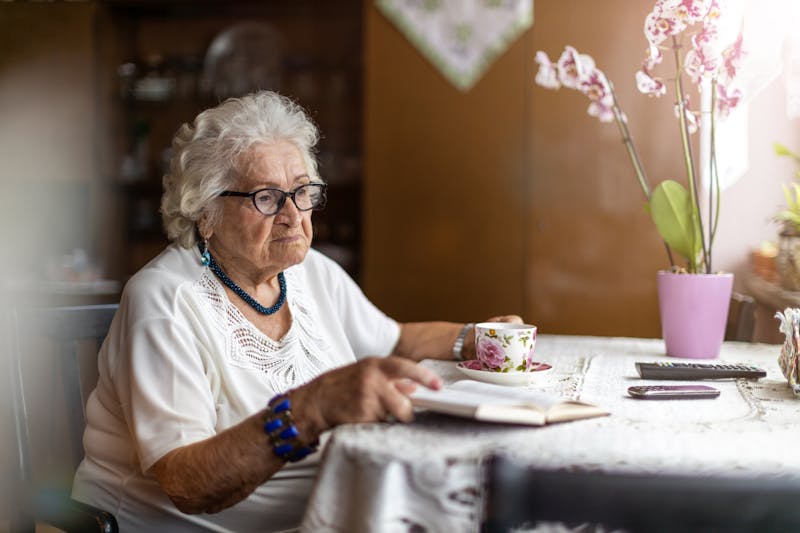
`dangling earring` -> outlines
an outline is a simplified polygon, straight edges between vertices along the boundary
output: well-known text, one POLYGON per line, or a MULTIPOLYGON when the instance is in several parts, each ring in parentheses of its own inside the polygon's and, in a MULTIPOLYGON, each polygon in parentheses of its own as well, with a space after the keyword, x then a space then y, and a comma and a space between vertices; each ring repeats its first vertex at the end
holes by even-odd
POLYGON ((208 267, 211 262, 211 257, 210 253, 208 249, 208 240, 204 238, 203 245, 203 249, 201 255, 201 264, 208 267))

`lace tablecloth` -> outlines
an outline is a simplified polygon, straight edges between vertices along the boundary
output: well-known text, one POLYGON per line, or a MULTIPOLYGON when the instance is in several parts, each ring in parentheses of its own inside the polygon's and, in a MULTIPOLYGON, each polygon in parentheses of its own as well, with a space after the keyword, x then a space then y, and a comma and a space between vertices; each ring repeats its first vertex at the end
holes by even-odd
MULTIPOLYGON (((341 426, 332 432, 303 524, 303 531, 357 532, 362 531, 400 531, 433 532, 478 531, 481 518, 481 463, 491 453, 498 450, 536 466, 582 470, 774 476, 788 474, 800 477, 800 401, 794 398, 777 364, 780 345, 725 343, 721 356, 722 361, 749 363, 765 368, 769 376, 758 381, 724 380, 712 384, 722 392, 718 399, 660 401, 636 400, 626 395, 627 386, 656 382, 639 379, 634 362, 665 360, 663 340, 647 339, 553 336, 541 335, 537 342, 537 359, 553 364, 554 372, 547 382, 529 388, 602 405, 611 411, 611 416, 537 427, 481 423, 421 411, 413 424, 370 424, 341 426)), ((465 377, 449 362, 425 361, 449 383, 465 377)))

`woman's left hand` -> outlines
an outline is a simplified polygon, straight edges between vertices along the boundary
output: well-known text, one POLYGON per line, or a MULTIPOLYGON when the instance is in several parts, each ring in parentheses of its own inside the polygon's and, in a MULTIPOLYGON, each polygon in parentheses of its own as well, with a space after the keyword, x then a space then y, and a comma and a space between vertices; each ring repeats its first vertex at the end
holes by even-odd
POLYGON ((484 321, 487 322, 499 322, 506 323, 523 324, 524 322, 520 316, 516 315, 503 315, 501 316, 493 317, 484 321))

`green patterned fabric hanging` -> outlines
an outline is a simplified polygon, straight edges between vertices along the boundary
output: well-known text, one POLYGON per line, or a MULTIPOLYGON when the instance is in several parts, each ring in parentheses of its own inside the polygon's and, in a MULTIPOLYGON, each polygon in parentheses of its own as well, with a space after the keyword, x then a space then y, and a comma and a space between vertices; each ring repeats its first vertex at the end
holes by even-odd
POLYGON ((437 69, 445 78, 461 91, 468 91, 517 37, 530 27, 533 21, 533 0, 376 0, 376 6, 437 69))

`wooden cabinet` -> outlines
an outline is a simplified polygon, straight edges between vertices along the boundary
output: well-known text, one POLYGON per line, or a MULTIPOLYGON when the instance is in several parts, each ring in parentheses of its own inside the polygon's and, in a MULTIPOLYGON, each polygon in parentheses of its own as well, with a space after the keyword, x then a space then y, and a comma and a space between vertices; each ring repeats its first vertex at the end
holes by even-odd
POLYGON ((318 152, 321 176, 329 183, 328 209, 315 213, 315 246, 327 252, 357 278, 359 272, 361 172, 362 44, 362 13, 360 4, 341 0, 323 2, 301 0, 290 2, 269 1, 257 2, 103 2, 97 13, 98 96, 102 119, 99 124, 99 165, 106 180, 107 219, 118 231, 110 232, 104 247, 111 268, 120 279, 126 279, 166 245, 159 212, 161 180, 169 160, 171 137, 181 124, 192 120, 196 114, 229 96, 238 96, 261 88, 275 90, 298 101, 318 124, 321 134, 318 152))

